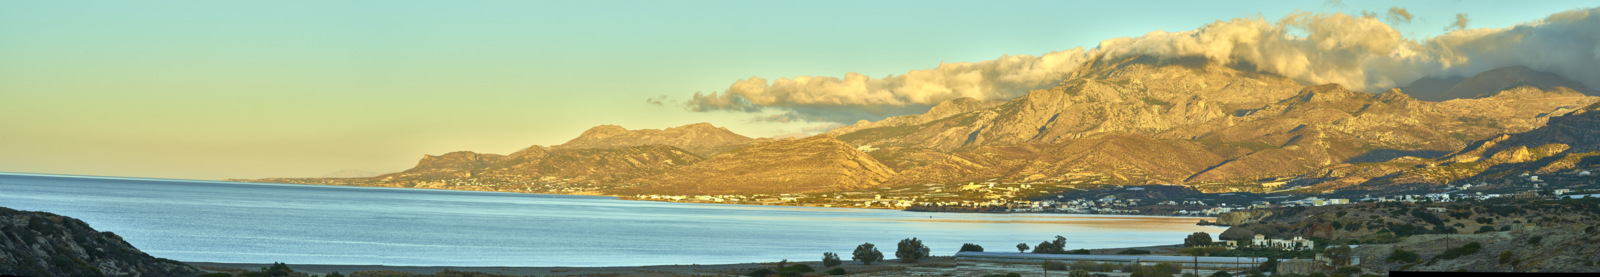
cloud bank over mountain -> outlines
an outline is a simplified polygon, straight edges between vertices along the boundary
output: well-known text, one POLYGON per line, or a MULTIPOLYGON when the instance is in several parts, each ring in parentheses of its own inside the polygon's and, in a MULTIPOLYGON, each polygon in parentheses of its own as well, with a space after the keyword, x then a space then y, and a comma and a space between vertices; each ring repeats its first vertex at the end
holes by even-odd
MULTIPOLYGON (((1424 77, 1468 76, 1495 68, 1519 65, 1577 80, 1591 87, 1600 87, 1600 7, 1561 12, 1539 20, 1504 28, 1464 29, 1464 19, 1451 26, 1459 30, 1424 39, 1409 39, 1373 14, 1355 16, 1338 13, 1330 14, 1296 13, 1275 21, 1258 18, 1244 18, 1213 22, 1195 30, 1179 32, 1154 31, 1139 37, 1108 38, 1088 52, 1077 48, 1037 56, 1017 55, 982 62, 942 64, 932 69, 916 70, 903 75, 874 78, 852 72, 843 77, 802 76, 772 80, 756 77, 738 81, 721 93, 696 94, 686 104, 694 111, 730 111, 761 112, 775 109, 780 113, 759 119, 769 121, 851 122, 921 112, 941 101, 963 97, 991 100, 1015 98, 1030 90, 1053 86, 1092 57, 1120 57, 1143 55, 1161 58, 1203 57, 1212 61, 1232 65, 1247 65, 1257 71, 1281 75, 1305 84, 1339 83, 1355 90, 1374 91, 1401 86, 1424 77)), ((1404 9, 1391 9, 1385 19, 1397 23, 1409 22, 1410 16, 1404 9)))
POLYGON ((1081 47, 1069 50, 1047 53, 1041 56, 1021 55, 1003 56, 994 60, 966 63, 944 63, 932 69, 915 70, 902 75, 874 78, 859 73, 848 73, 843 78, 814 76, 802 76, 772 80, 756 77, 737 81, 724 92, 707 94, 696 93, 689 102, 690 109, 696 111, 728 110, 756 112, 771 108, 783 109, 789 112, 762 119, 783 122, 799 120, 810 121, 853 122, 857 120, 921 112, 944 100, 966 97, 981 99, 1004 99, 1018 97, 1029 90, 1053 86, 1085 60, 1085 52, 1081 47))

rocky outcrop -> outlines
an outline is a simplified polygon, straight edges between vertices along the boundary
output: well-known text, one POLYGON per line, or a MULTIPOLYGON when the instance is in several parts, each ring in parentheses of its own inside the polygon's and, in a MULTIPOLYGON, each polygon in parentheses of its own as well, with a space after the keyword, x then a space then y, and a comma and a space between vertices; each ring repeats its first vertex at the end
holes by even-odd
POLYGON ((1258 209, 1254 210, 1245 210, 1225 213, 1218 215, 1217 220, 1214 224, 1228 226, 1233 226, 1248 223, 1254 223, 1262 219, 1273 215, 1272 210, 1266 209, 1258 209))
POLYGON ((35 276, 43 277, 52 276, 194 276, 200 273, 198 269, 180 262, 153 257, 137 249, 112 232, 98 232, 82 221, 50 213, 21 211, 0 207, 0 275, 35 276))

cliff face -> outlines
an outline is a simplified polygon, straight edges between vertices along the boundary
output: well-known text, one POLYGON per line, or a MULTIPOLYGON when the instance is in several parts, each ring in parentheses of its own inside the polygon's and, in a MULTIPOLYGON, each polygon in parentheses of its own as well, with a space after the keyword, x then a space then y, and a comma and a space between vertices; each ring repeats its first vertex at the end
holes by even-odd
POLYGON ((129 244, 113 233, 96 231, 80 220, 48 213, 21 211, 0 207, 0 275, 39 276, 193 276, 200 274, 198 269, 180 262, 152 257, 129 244))

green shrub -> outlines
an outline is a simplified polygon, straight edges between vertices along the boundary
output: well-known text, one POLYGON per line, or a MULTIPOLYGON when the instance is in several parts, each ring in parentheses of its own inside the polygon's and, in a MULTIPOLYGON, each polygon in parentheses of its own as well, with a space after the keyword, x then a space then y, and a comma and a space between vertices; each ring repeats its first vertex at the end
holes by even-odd
POLYGON ((1491 226, 1481 226, 1478 230, 1473 233, 1478 234, 1490 232, 1494 232, 1495 231, 1493 227, 1491 226))
POLYGON ((745 276, 757 277, 761 277, 773 275, 777 274, 778 272, 772 269, 768 268, 762 268, 750 272, 744 275, 745 276))
POLYGON ((914 263, 921 259, 929 256, 931 251, 918 238, 907 238, 898 243, 895 255, 901 262, 914 263))
POLYGON ((842 261, 838 255, 833 252, 825 252, 822 262, 825 267, 834 267, 842 264, 842 261))
POLYGON ((826 272, 827 274, 832 275, 843 275, 848 274, 846 270, 842 268, 834 268, 827 271, 826 272))
POLYGON ((1042 264, 1042 268, 1046 270, 1068 270, 1068 264, 1064 262, 1056 261, 1043 261, 1042 264))
POLYGON ((1436 258, 1445 259, 1453 259, 1477 253, 1481 248, 1481 244, 1476 242, 1472 242, 1460 247, 1449 249, 1436 258))
POLYGON ((1363 272, 1362 268, 1351 266, 1347 266, 1339 268, 1334 272, 1337 274, 1341 274, 1347 276, 1355 276, 1363 272))
POLYGON ((960 252, 984 252, 984 248, 979 245, 970 243, 966 243, 957 251, 960 252))
POLYGON ((880 251, 876 249, 874 244, 869 243, 865 243, 858 246, 858 248, 854 251, 852 260, 860 261, 867 265, 869 265, 874 262, 881 262, 883 259, 883 255, 880 251))
POLYGON ((1542 236, 1535 236, 1528 239, 1527 242, 1532 245, 1536 245, 1540 243, 1542 240, 1542 236))
POLYGON ((1510 262, 1512 258, 1513 253, 1509 250, 1507 250, 1500 254, 1498 260, 1499 264, 1506 264, 1510 262))
POLYGON ((777 273, 782 276, 797 276, 801 275, 805 273, 815 272, 815 270, 809 266, 804 264, 797 264, 785 267, 777 269, 777 273))
POLYGON ((1416 253, 1403 250, 1396 248, 1391 252, 1391 254, 1384 260, 1389 263, 1401 262, 1410 263, 1414 263, 1420 260, 1420 255, 1416 253))

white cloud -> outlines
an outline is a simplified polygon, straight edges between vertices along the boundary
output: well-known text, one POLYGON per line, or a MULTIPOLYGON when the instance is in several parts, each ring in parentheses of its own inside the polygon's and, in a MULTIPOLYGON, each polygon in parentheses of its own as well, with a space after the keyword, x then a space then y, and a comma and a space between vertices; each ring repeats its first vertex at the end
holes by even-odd
POLYGON ((1003 56, 994 60, 966 63, 946 63, 930 69, 912 71, 903 75, 874 78, 858 73, 847 73, 844 78, 807 76, 771 80, 755 77, 735 82, 725 92, 706 94, 696 93, 688 103, 690 109, 696 111, 727 110, 757 112, 769 108, 783 109, 787 113, 761 118, 765 121, 787 122, 796 120, 813 121, 852 122, 862 119, 879 119, 889 116, 921 112, 944 100, 966 97, 981 99, 1005 99, 1017 97, 1030 90, 1053 86, 1084 61, 1084 49, 1074 49, 1047 53, 1041 56, 1021 55, 1003 56))
MULTIPOLYGON (((1464 29, 1425 39, 1409 39, 1375 16, 1297 13, 1272 22, 1261 18, 1245 18, 1214 22, 1199 29, 1180 32, 1155 31, 1142 36, 1106 39, 1089 52, 1078 48, 1038 56, 1016 55, 983 62, 944 64, 932 69, 912 71, 904 75, 874 78, 852 72, 842 78, 807 76, 769 80, 755 77, 737 82, 721 93, 697 94, 686 104, 694 111, 726 110, 752 112, 775 109, 781 112, 762 121, 802 121, 852 123, 862 119, 875 120, 890 116, 922 112, 941 101, 962 97, 990 100, 1015 98, 1032 89, 1054 86, 1089 57, 1144 55, 1160 57, 1202 57, 1225 64, 1249 64, 1259 71, 1281 75, 1306 84, 1338 83, 1357 90, 1376 91, 1399 86, 1427 76, 1467 76, 1495 68, 1518 65, 1559 75, 1600 88, 1600 7, 1557 13, 1546 18, 1506 28, 1464 29)), ((1395 7, 1385 16, 1392 21, 1407 21, 1409 12, 1395 7)), ((1461 15, 1454 26, 1464 27, 1466 15, 1461 15)))

